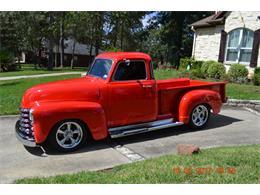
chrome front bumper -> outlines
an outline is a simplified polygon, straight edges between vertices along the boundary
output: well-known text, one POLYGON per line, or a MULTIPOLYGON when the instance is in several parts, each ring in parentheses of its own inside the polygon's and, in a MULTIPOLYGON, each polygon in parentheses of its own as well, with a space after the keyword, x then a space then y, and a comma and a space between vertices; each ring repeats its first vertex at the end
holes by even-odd
POLYGON ((23 130, 22 132, 22 127, 20 125, 20 121, 19 119, 16 123, 15 128, 15 133, 18 140, 24 145, 30 147, 36 147, 37 145, 35 141, 34 137, 26 135, 26 134, 23 130))

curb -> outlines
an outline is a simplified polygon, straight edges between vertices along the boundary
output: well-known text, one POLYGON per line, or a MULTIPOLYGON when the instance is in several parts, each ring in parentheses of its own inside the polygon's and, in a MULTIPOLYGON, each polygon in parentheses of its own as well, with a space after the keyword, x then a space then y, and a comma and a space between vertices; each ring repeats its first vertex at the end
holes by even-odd
POLYGON ((260 100, 248 100, 232 99, 228 99, 226 103, 225 102, 224 106, 241 107, 248 111, 257 115, 260 116, 260 100))
POLYGON ((247 107, 243 107, 244 109, 258 116, 260 116, 260 112, 258 112, 258 111, 247 107))
POLYGON ((228 99, 226 103, 224 105, 232 106, 243 107, 258 108, 260 108, 260 100, 246 100, 232 99, 228 99))
POLYGON ((46 74, 30 75, 26 75, 16 76, 4 77, 0 77, 0 81, 6 81, 20 79, 27 79, 34 78, 47 77, 56 76, 71 75, 77 74, 81 75, 83 73, 81 72, 64 72, 60 73, 52 73, 46 74))
POLYGON ((3 118, 15 118, 21 116, 19 115, 0 115, 0 119, 3 118))

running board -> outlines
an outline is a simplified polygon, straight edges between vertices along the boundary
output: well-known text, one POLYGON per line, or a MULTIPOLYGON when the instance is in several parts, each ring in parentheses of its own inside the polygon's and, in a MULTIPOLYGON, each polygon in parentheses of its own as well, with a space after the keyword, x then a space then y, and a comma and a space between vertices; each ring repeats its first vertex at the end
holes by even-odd
POLYGON ((184 124, 181 122, 174 122, 173 119, 163 119, 165 120, 160 120, 146 123, 131 125, 124 126, 111 128, 108 130, 110 134, 111 138, 115 138, 142 133, 167 128, 182 125, 184 124))

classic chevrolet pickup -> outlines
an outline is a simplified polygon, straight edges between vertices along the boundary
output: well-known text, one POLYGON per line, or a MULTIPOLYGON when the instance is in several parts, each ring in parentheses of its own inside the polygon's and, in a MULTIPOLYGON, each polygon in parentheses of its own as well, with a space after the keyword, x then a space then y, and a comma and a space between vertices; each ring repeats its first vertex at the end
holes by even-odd
POLYGON ((131 52, 118 52, 116 53, 102 53, 96 57, 86 77, 41 84, 33 87, 27 90, 23 96, 20 109, 21 113, 20 119, 16 124, 16 133, 17 137, 24 145, 32 147, 39 146, 46 143, 61 151, 71 151, 78 148, 87 142, 88 138, 92 138, 98 140, 108 137, 114 138, 166 128, 180 125, 187 124, 192 128, 199 129, 204 127, 207 123, 210 117, 211 112, 215 114, 220 112, 222 103, 226 101, 225 92, 225 82, 206 82, 184 78, 179 79, 155 80, 151 63, 151 59, 149 55, 143 53, 131 52))

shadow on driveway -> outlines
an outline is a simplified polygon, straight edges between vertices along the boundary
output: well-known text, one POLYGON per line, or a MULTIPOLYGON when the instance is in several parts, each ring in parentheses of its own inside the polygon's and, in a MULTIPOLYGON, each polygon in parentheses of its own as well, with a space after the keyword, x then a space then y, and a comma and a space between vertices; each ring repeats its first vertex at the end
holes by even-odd
MULTIPOLYGON (((169 128, 145 133, 133 135, 131 136, 114 139, 107 138, 107 139, 99 141, 91 141, 87 145, 76 151, 67 153, 63 153, 55 151, 50 148, 46 147, 43 148, 46 150, 47 155, 66 155, 74 153, 81 153, 90 152, 102 149, 111 148, 109 147, 114 147, 117 145, 123 145, 132 143, 136 143, 145 141, 157 139, 165 137, 175 136, 176 135, 188 133, 196 131, 203 131, 230 125, 233 123, 241 121, 242 120, 231 117, 219 114, 217 115, 212 115, 210 120, 208 124, 204 129, 198 130, 193 130, 189 128, 189 127, 185 125, 176 127, 169 128)), ((35 148, 25 147, 26 150, 30 153, 37 156, 41 156, 43 152, 42 152, 41 148, 35 148)))

